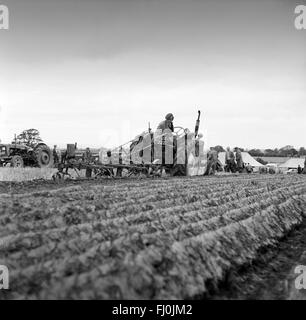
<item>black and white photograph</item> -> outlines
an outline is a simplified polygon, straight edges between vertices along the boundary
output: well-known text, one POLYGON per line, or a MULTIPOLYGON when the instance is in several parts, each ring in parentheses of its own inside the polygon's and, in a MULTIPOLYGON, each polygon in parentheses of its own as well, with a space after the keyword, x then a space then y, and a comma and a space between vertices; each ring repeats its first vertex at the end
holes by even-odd
POLYGON ((116 318, 132 318, 194 317, 196 305, 216 300, 306 300, 306 0, 0 0, 0 300, 96 300, 113 302, 104 314, 116 318))

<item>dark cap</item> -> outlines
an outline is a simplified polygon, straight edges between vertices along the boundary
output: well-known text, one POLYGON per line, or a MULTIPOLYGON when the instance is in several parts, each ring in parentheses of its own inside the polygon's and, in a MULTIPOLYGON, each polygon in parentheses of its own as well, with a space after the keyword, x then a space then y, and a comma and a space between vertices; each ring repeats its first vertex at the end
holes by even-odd
POLYGON ((167 120, 173 120, 174 117, 172 113, 168 113, 165 118, 167 120))

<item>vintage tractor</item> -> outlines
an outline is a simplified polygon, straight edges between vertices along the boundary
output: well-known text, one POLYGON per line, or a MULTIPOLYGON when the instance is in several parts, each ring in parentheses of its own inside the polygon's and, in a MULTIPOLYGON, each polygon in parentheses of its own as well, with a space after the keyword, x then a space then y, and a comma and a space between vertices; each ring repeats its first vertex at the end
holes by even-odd
POLYGON ((174 127, 173 133, 171 130, 157 130, 154 132, 150 129, 132 140, 129 150, 130 164, 145 165, 151 167, 149 171, 150 173, 159 175, 163 172, 171 176, 191 176, 204 174, 206 165, 206 159, 204 156, 204 142, 201 140, 203 136, 198 133, 199 129, 201 112, 198 110, 198 119, 197 117, 194 133, 187 128, 179 127, 174 127))
POLYGON ((59 171, 53 175, 53 180, 58 180, 71 177, 68 170, 73 169, 78 173, 79 170, 85 169, 87 178, 92 177, 92 172, 95 178, 100 177, 111 177, 148 176, 160 176, 164 174, 171 176, 186 176, 203 175, 206 168, 206 158, 204 155, 204 143, 201 139, 203 136, 198 134, 200 119, 200 112, 199 110, 194 133, 184 127, 175 127, 173 132, 153 132, 150 129, 125 144, 107 152, 101 151, 98 159, 94 158, 83 160, 78 157, 76 145, 71 144, 67 145, 67 149, 62 156, 62 160, 58 167, 59 171))
POLYGON ((0 166, 5 166, 9 164, 12 167, 22 167, 27 166, 44 168, 45 167, 52 167, 53 163, 53 159, 52 152, 48 146, 44 143, 40 143, 36 145, 32 148, 28 146, 21 144, 15 143, 10 144, 0 144, 0 166))
POLYGON ((150 171, 154 174, 160 174, 163 172, 171 176, 191 176, 204 174, 205 167, 204 146, 201 135, 196 137, 194 132, 190 132, 189 129, 181 127, 175 127, 173 132, 145 132, 133 140, 130 146, 130 164, 153 165, 150 171))

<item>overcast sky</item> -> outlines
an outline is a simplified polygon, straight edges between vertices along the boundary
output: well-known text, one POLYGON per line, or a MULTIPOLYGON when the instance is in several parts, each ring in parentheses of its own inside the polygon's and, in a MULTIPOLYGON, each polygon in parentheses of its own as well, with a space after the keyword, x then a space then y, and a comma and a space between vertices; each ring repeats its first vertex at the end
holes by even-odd
POLYGON ((15 134, 27 128, 37 128, 47 144, 63 146, 67 143, 78 142, 81 146, 111 147, 129 140, 146 129, 149 121, 154 129, 169 111, 174 113, 174 125, 194 128, 198 108, 203 111, 201 130, 205 136, 206 146, 216 145, 267 148, 288 145, 305 146, 306 100, 306 30, 297 31, 294 27, 294 7, 304 1, 266 0, 216 0, 212 1, 184 0, 0 0, 1 4, 7 4, 10 11, 10 31, 0 30, 0 139, 4 142, 10 142, 15 134))

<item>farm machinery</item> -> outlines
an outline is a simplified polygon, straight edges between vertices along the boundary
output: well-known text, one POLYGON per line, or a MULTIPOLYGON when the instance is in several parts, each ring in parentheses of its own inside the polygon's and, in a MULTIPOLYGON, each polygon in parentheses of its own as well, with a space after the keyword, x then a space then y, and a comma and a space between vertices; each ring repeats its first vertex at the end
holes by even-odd
POLYGON ((78 153, 76 144, 67 144, 67 150, 62 153, 61 157, 61 161, 58 165, 58 170, 53 176, 54 181, 72 177, 68 169, 74 170, 80 178, 79 171, 85 169, 86 173, 86 178, 94 178, 105 177, 118 178, 134 176, 138 177, 143 176, 147 177, 162 176, 186 176, 203 175, 206 168, 206 161, 204 155, 204 142, 201 140, 203 135, 198 133, 200 122, 200 110, 199 110, 194 132, 182 127, 174 127, 173 132, 169 130, 158 130, 153 133, 150 128, 133 139, 122 145, 112 150, 104 151, 100 151, 98 156, 84 153, 82 157, 78 153))
POLYGON ((0 166, 5 166, 9 164, 13 167, 22 167, 27 166, 44 168, 45 167, 51 167, 53 164, 53 158, 52 153, 49 147, 45 143, 40 143, 36 144, 33 148, 22 144, 14 143, 10 144, 0 144, 0 166))

